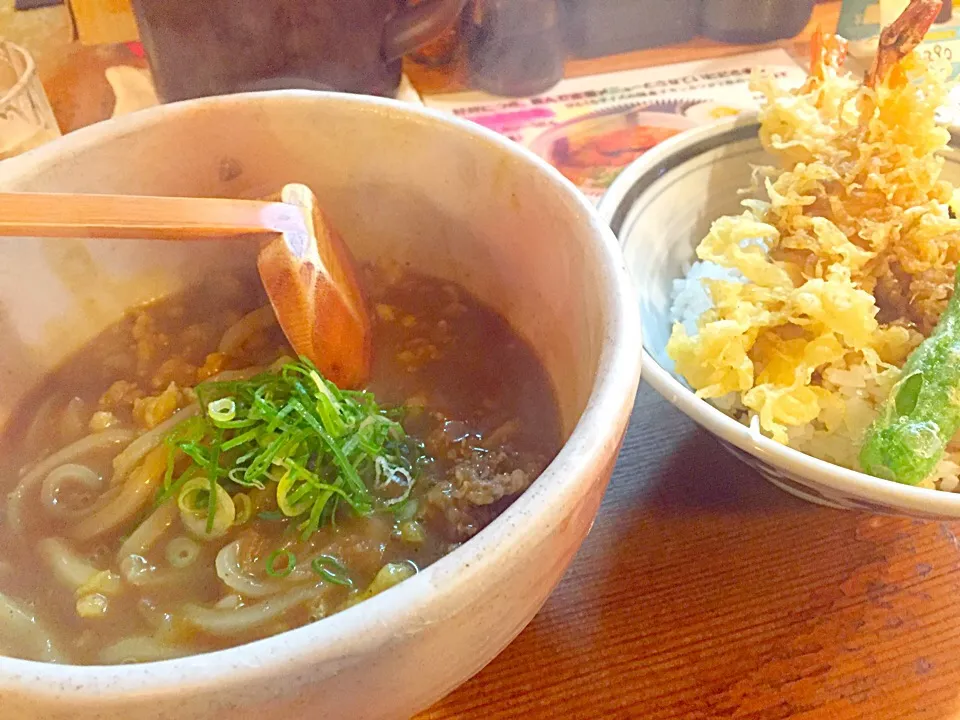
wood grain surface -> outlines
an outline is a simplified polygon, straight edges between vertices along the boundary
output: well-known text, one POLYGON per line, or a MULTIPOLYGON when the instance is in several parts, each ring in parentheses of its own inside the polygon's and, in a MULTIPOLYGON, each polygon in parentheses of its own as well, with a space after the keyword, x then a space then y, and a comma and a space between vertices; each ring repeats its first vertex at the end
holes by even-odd
POLYGON ((485 670, 417 720, 590 718, 619 719, 951 718, 960 715, 960 613, 951 603, 960 593, 960 524, 917 521, 822 508, 796 499, 766 482, 643 384, 620 458, 595 526, 567 575, 530 626, 485 670))

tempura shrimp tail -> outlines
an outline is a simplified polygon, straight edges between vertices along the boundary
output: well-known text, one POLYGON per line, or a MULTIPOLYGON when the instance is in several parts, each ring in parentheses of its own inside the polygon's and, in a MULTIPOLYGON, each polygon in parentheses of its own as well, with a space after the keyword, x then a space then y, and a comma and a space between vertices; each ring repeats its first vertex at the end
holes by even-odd
POLYGON ((899 61, 908 55, 923 39, 942 8, 942 0, 912 0, 904 12, 893 22, 882 30, 879 41, 879 46, 871 67, 867 72, 863 84, 869 88, 874 88, 886 80, 891 71, 899 61))
POLYGON ((818 26, 811 39, 810 52, 810 82, 821 83, 826 77, 825 70, 829 68, 836 71, 842 67, 846 59, 848 43, 845 39, 837 35, 823 33, 822 27, 818 26))

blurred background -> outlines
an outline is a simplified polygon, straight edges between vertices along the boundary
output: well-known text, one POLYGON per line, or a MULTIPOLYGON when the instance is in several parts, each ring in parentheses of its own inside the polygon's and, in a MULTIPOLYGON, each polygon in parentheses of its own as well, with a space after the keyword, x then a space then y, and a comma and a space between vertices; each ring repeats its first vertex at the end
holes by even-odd
MULTIPOLYGON (((525 144, 556 165, 588 194, 599 196, 619 169, 661 140, 692 125, 753 109, 748 75, 759 67, 801 79, 813 30, 836 31, 851 40, 851 67, 874 51, 881 20, 901 11, 907 0, 449 0, 352 0, 349 13, 335 0, 0 0, 0 159, 95 122, 160 103, 210 95, 288 87, 375 94, 433 107, 472 119, 525 144)), ((927 42, 931 51, 953 58, 960 16, 948 0, 927 42)))

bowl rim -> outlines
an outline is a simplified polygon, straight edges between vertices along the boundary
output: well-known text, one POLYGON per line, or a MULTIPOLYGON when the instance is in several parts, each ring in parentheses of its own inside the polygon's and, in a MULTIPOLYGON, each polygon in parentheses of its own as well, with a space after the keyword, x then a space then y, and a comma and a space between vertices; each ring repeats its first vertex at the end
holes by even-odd
MULTIPOLYGON (((960 494, 891 482, 819 459, 777 442, 742 424, 701 398, 660 364, 648 351, 645 340, 642 355, 643 379, 670 403, 710 432, 763 462, 804 478, 843 494, 921 513, 938 512, 960 518, 960 494)), ((740 116, 724 119, 670 138, 653 148, 626 168, 611 185, 598 206, 599 213, 611 226, 622 246, 626 247, 627 240, 620 237, 622 226, 628 214, 649 186, 655 184, 663 173, 715 148, 754 139, 760 149, 759 126, 758 113, 745 113, 740 116)))
POLYGON ((404 122, 433 125, 437 133, 460 134, 470 152, 490 152, 520 160, 548 179, 558 200, 583 227, 584 262, 595 266, 603 291, 600 299, 605 323, 596 374, 582 413, 554 460, 518 499, 481 532, 410 579, 372 598, 318 622, 232 648, 175 659, 128 665, 60 665, 0 656, 0 693, 50 702, 94 703, 104 708, 135 695, 154 697, 189 694, 190 690, 236 687, 281 669, 292 676, 299 668, 324 666, 334 673, 398 638, 409 636, 453 613, 476 586, 505 575, 522 554, 511 549, 548 542, 618 450, 639 383, 641 344, 640 319, 629 275, 616 238, 590 202, 561 173, 527 149, 482 126, 438 111, 386 98, 304 90, 278 90, 194 99, 162 105, 95 124, 6 161, 0 172, 2 183, 42 171, 71 155, 111 140, 146 131, 173 118, 176 122, 195 112, 228 114, 238 106, 301 107, 321 103, 404 122))

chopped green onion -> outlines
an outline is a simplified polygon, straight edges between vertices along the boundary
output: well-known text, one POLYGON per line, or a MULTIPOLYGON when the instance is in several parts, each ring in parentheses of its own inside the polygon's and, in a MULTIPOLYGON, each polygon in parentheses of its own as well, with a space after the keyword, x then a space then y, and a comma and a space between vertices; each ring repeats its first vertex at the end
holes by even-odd
POLYGON ((232 498, 236 509, 236 513, 234 521, 234 525, 241 525, 247 522, 253 515, 253 503, 248 494, 240 492, 235 494, 232 498))
POLYGON ((412 563, 404 562, 402 563, 391 563, 383 566, 366 589, 354 595, 344 604, 346 608, 368 599, 394 586, 416 574, 419 570, 412 563))
POLYGON ((200 546, 193 540, 184 536, 180 536, 171 540, 166 547, 166 558, 170 565, 177 569, 181 569, 190 565, 195 562, 200 553, 200 546))
MULTIPOLYGON (((158 501, 173 496, 180 498, 189 484, 192 490, 183 499, 189 510, 180 509, 186 523, 205 520, 204 536, 215 535, 222 512, 221 484, 274 491, 278 510, 257 515, 264 519, 290 518, 305 541, 322 526, 336 523, 338 514, 368 515, 387 508, 399 515, 411 500, 411 493, 425 458, 422 444, 408 437, 399 422, 402 410, 382 408, 370 392, 341 390, 322 376, 307 359, 281 364, 248 380, 202 382, 196 389, 198 401, 207 411, 177 426, 166 439, 170 452, 158 501)), ((233 522, 249 520, 246 500, 230 501, 233 522)))
POLYGON ((259 489, 263 489, 265 486, 263 482, 259 480, 249 481, 246 479, 245 474, 246 468, 242 467, 233 467, 227 474, 228 479, 238 485, 246 487, 253 487, 259 489))
POLYGON ((207 415, 216 423, 226 423, 234 420, 236 413, 236 403, 230 396, 209 402, 207 406, 207 415))
POLYGON ((281 478, 277 486, 277 500, 279 508, 283 514, 289 517, 294 517, 299 515, 306 511, 312 504, 312 498, 298 501, 294 498, 290 498, 290 492, 297 478, 296 473, 292 470, 288 470, 281 478))
POLYGON ((266 564, 266 573, 272 577, 283 578, 289 575, 296 566, 296 558, 293 552, 286 550, 275 550, 268 558, 266 564), (277 568, 277 562, 283 557, 283 563, 277 568))
POLYGON ((346 587, 353 587, 353 583, 347 572, 347 570, 340 560, 333 556, 324 554, 318 556, 312 561, 311 566, 315 573, 319 575, 329 582, 346 587))
POLYGON ((250 430, 250 431, 240 434, 232 438, 231 440, 224 442, 221 449, 224 451, 229 451, 246 443, 251 440, 257 439, 258 435, 256 430, 250 430))
POLYGON ((234 523, 236 515, 236 509, 230 495, 220 486, 201 476, 190 479, 180 490, 177 502, 183 524, 190 533, 200 539, 213 539, 223 536, 234 523))
POLYGON ((193 481, 186 484, 181 490, 178 497, 178 506, 181 512, 187 512, 196 514, 205 513, 207 506, 207 496, 209 489, 206 480, 200 480, 199 482, 193 481))

